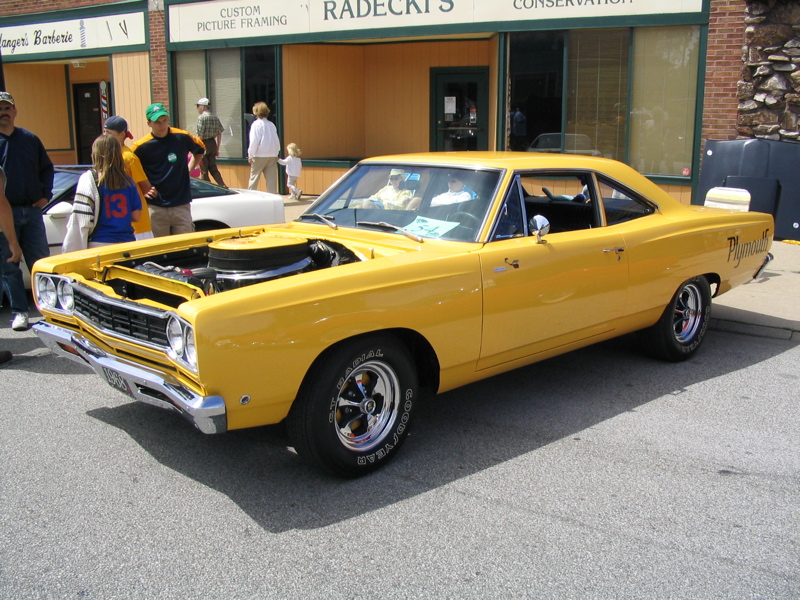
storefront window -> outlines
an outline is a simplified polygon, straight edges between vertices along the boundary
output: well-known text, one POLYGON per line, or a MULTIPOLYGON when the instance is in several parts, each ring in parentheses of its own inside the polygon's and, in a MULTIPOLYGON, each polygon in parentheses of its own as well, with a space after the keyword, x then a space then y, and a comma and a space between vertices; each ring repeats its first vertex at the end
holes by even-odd
POLYGON ((565 151, 583 154, 592 154, 623 161, 625 157, 627 99, 628 85, 630 29, 605 29, 601 30, 577 30, 569 32, 568 69, 565 151))
POLYGON ((564 152, 600 156, 625 161, 644 174, 689 177, 692 160, 700 33, 698 26, 574 30, 567 32, 526 32, 510 34, 509 79, 509 101, 507 117, 507 145, 508 149, 538 152, 564 152), (563 68, 565 51, 567 60, 566 74, 563 68), (561 95, 564 78, 566 98, 561 95))
POLYGON ((275 120, 276 81, 275 50, 273 46, 176 52, 174 56, 176 98, 173 124, 194 134, 196 130, 197 111, 196 104, 200 97, 209 97, 212 112, 221 120, 224 127, 220 152, 220 158, 241 158, 245 156, 249 124, 253 121, 252 106, 259 101, 266 101, 272 111, 270 119, 275 120))
POLYGON ((690 176, 693 146, 699 47, 699 28, 695 26, 680 27, 638 28, 634 30, 634 49, 630 134, 630 164, 642 173, 653 175, 690 176))
POLYGON ((512 150, 527 150, 534 140, 545 141, 547 135, 560 134, 562 126, 562 98, 563 76, 564 32, 522 32, 511 34, 510 43, 511 50, 509 63, 510 101, 508 117, 508 130, 507 147, 512 150))
POLYGON ((171 125, 195 134, 197 121, 196 103, 199 98, 207 95, 206 76, 206 57, 204 51, 189 51, 175 53, 176 91, 176 97, 171 110, 171 125))
POLYGON ((238 158, 243 156, 243 112, 241 90, 240 51, 236 49, 211 50, 208 54, 209 72, 209 90, 211 102, 211 110, 220 120, 224 128, 222 136, 219 156, 225 158, 238 158))
POLYGON ((274 46, 244 47, 244 58, 245 80, 244 90, 245 98, 245 112, 249 114, 254 104, 260 101, 266 102, 271 111, 269 120, 275 122, 279 112, 277 104, 276 53, 274 46))

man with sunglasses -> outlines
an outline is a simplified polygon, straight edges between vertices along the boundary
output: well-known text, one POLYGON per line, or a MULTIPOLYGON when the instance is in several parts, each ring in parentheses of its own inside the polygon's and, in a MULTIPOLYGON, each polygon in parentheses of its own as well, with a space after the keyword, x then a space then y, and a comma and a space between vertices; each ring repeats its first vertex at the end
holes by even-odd
POLYGON ((431 207, 447 205, 468 201, 473 199, 472 193, 464 189, 464 184, 458 173, 449 173, 447 180, 448 190, 434 197, 431 202, 431 207))

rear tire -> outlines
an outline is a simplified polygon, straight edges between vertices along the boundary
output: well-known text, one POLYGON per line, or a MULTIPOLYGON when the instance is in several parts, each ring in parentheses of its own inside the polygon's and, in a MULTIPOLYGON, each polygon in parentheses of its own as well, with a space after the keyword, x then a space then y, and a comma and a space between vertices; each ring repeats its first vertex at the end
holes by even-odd
POLYGON ((354 339, 330 350, 319 360, 308 374, 288 417, 288 429, 291 442, 299 455, 320 467, 342 477, 357 477, 373 471, 387 463, 396 453, 407 436, 412 415, 418 400, 418 379, 413 361, 404 346, 392 336, 383 335, 354 339))
POLYGON ((656 324, 638 333, 639 341, 644 351, 658 358, 674 362, 682 361, 691 357, 699 348, 705 336, 710 318, 711 298, 710 285, 704 276, 698 276, 684 282, 673 297, 656 324))

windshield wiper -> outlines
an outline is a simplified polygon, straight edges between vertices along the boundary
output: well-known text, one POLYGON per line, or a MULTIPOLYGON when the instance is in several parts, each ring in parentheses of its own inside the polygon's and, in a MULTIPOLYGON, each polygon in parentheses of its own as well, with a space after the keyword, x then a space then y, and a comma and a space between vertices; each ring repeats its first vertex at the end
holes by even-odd
POLYGON ((398 232, 415 241, 419 242, 423 242, 424 238, 409 231, 401 227, 385 222, 379 222, 357 221, 356 226, 363 226, 383 228, 398 232))
POLYGON ((308 217, 316 219, 324 223, 333 229, 338 229, 338 225, 333 222, 333 217, 329 217, 318 213, 302 213, 298 218, 308 217))

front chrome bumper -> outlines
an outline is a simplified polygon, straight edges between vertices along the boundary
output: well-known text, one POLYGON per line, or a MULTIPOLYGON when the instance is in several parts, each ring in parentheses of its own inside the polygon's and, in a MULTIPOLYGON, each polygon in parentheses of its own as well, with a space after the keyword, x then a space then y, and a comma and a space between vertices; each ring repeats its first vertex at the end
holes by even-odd
POLYGON ((113 387, 139 401, 179 413, 205 434, 224 433, 227 429, 226 407, 221 396, 200 396, 168 375, 106 353, 82 335, 40 320, 31 327, 45 345, 57 355, 89 366, 113 387))

